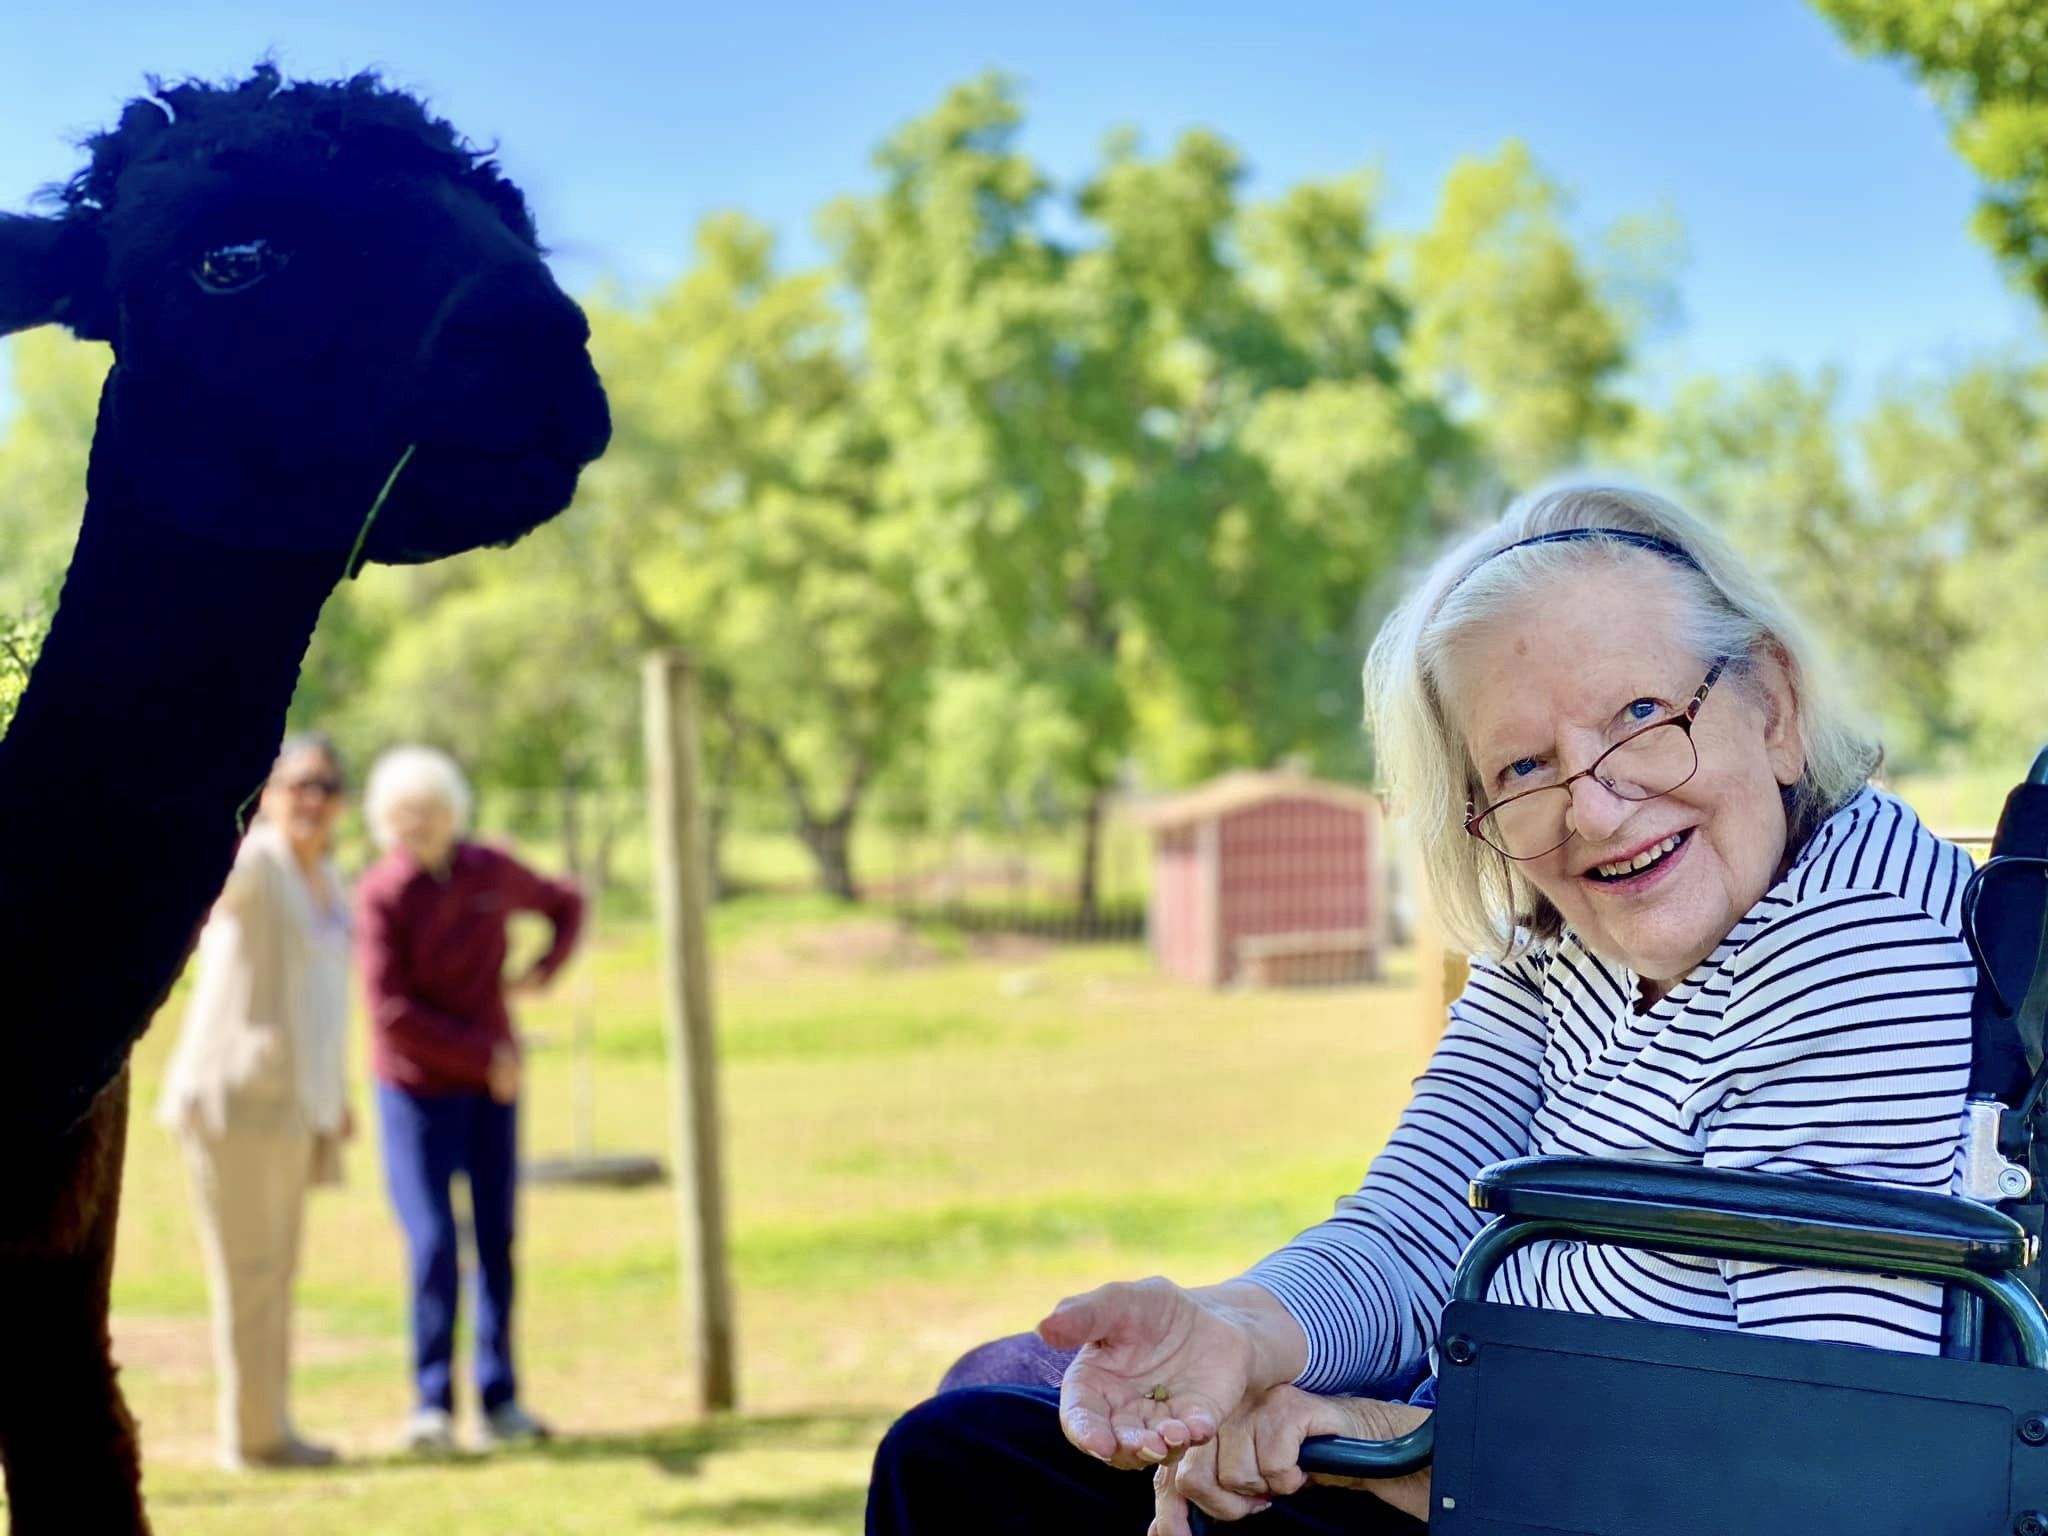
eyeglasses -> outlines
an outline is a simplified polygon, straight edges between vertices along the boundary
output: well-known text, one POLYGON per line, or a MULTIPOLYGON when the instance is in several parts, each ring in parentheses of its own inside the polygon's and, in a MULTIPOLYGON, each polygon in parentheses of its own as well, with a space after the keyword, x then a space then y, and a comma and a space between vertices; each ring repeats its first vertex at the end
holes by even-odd
POLYGON ((288 793, 313 795, 323 798, 338 798, 345 790, 343 782, 337 778, 312 778, 285 782, 278 786, 288 793))
POLYGON ((1558 782, 1515 794, 1482 809, 1468 798, 1464 825, 1467 832, 1508 858, 1519 861, 1536 859, 1560 848, 1573 837, 1571 786, 1579 779, 1590 777, 1619 798, 1644 802, 1675 791, 1697 774, 1698 757, 1692 731, 1695 719, 1730 658, 1717 657, 1703 682, 1681 713, 1642 728, 1607 749, 1589 767, 1558 782))

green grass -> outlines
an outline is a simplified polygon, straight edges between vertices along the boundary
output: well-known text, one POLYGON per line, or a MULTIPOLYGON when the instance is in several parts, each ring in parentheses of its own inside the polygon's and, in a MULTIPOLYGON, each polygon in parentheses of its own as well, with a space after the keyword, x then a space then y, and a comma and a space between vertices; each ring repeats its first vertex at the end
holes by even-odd
POLYGON ((1910 804, 1926 823, 1936 831, 1947 835, 1987 833, 1994 829, 2006 796, 2028 770, 2027 762, 2017 761, 2002 769, 1951 773, 1929 778, 1906 777, 1886 786, 1910 804))
MULTIPOLYGON (((314 1197, 300 1287, 296 1410, 306 1432, 341 1443, 351 1460, 332 1474, 231 1477, 212 1471, 205 1295, 180 1157, 146 1113, 135 1117, 116 1291, 116 1340, 149 1455, 151 1504, 164 1534, 732 1531, 789 1536, 858 1530, 868 1457, 891 1416, 926 1393, 956 1354, 986 1337, 1027 1327, 1060 1295, 1111 1277, 1163 1271, 1197 1282, 1231 1273, 1325 1212, 1385 1135, 1429 1040, 1404 975, 1381 987, 1267 996, 1206 994, 1156 979, 1137 947, 985 945, 795 898, 739 903, 718 914, 719 1020, 743 1412, 707 1423, 694 1418, 680 1336, 671 1192, 533 1188, 522 1205, 521 1349, 528 1397, 570 1436, 542 1452, 421 1467, 388 1454, 406 1397, 400 1250, 370 1145, 352 1149, 347 1187, 314 1197)), ((536 1156, 569 1150, 574 1096, 567 1044, 579 1011, 591 1025, 597 1150, 665 1151, 667 1094, 656 958, 645 927, 614 927, 524 1019, 534 1036, 525 1145, 536 1156)), ((175 1006, 138 1052, 140 1103, 149 1103, 174 1035, 175 1006)))

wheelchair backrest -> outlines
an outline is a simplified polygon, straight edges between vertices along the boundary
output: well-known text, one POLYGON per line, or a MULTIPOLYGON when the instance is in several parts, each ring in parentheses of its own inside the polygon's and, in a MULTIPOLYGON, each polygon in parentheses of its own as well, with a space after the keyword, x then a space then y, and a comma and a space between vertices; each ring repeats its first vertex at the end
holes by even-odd
POLYGON ((1980 968, 1973 1007, 1972 1096, 1995 1097, 2010 1106, 2019 1106, 2044 1061, 2043 1018, 2048 1015, 2048 943, 2044 943, 2044 919, 2048 919, 2048 749, 2042 750, 2029 775, 2007 798, 1988 860, 1973 879, 1964 901, 1964 926, 1980 968))

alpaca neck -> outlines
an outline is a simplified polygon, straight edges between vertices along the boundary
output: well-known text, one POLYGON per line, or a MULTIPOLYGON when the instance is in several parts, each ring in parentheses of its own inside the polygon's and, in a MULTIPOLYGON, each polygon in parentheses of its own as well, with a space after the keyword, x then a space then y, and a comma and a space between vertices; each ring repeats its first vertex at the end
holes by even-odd
POLYGON ((338 557, 241 551, 208 545, 177 531, 129 477, 109 471, 96 444, 89 502, 55 619, 0 755, 0 963, 9 981, 0 1013, 0 1128, 48 1136, 76 1119, 113 1075, 173 980, 234 856, 241 809, 267 776, 308 641, 341 564, 338 557))

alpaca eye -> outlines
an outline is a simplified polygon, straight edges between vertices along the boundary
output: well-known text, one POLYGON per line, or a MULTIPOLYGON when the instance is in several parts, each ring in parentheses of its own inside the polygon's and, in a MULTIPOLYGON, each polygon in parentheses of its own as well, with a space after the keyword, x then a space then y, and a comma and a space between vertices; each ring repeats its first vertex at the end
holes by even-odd
POLYGON ((216 295, 233 294, 250 288, 285 265, 286 255, 266 241, 259 239, 214 247, 202 254, 191 269, 193 280, 205 292, 216 295))

